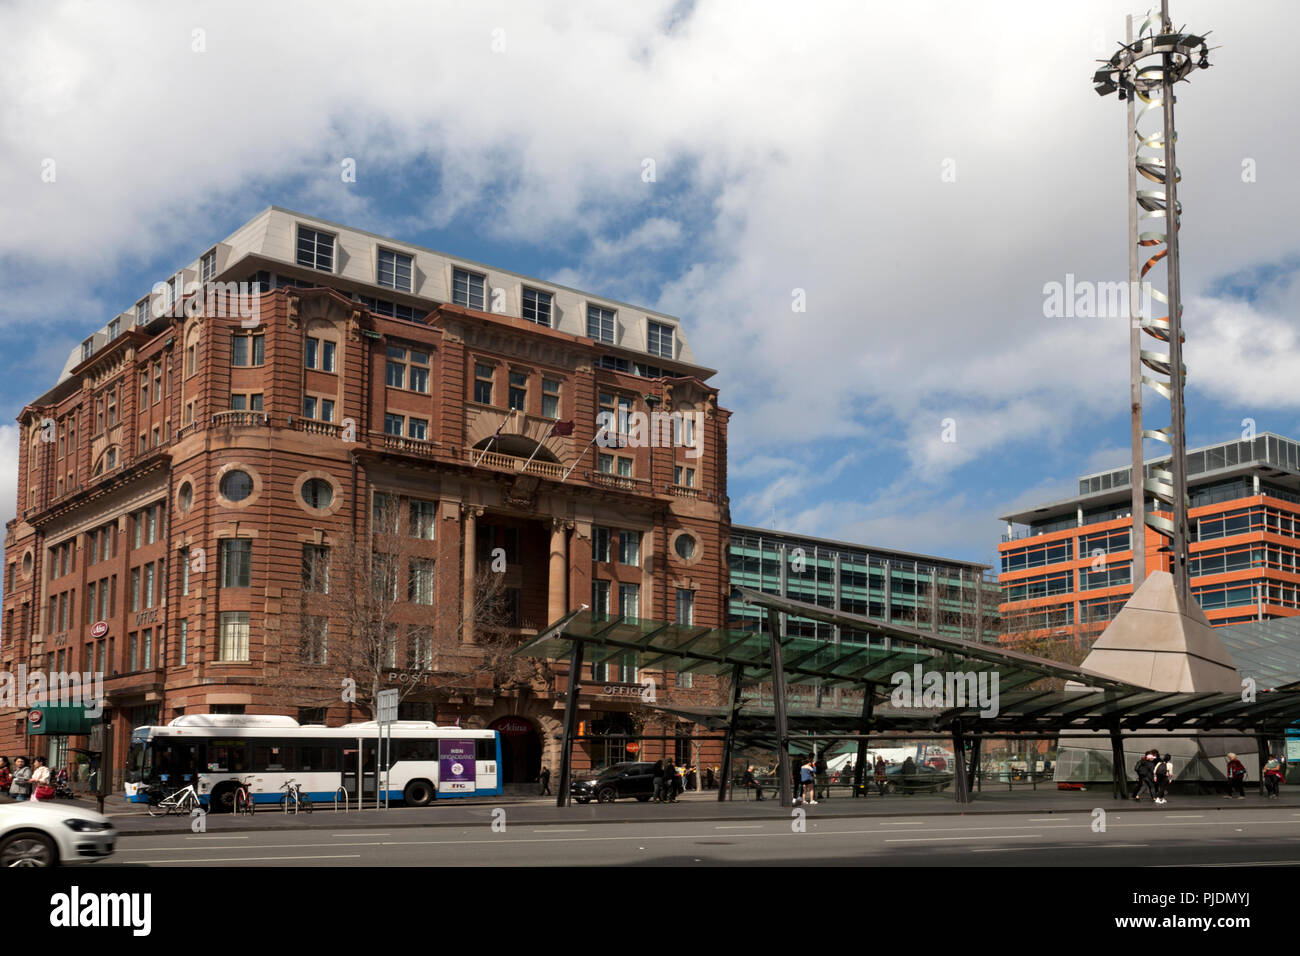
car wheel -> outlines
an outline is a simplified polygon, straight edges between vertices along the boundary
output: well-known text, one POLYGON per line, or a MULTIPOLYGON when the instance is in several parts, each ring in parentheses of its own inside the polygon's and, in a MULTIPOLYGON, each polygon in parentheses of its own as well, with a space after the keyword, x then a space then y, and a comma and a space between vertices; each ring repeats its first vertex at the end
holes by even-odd
POLYGON ((597 795, 597 800, 601 803, 611 803, 615 801, 617 797, 616 789, 607 787, 600 790, 597 795))
POLYGON ((433 800, 433 789, 431 783, 425 780, 415 780, 408 783, 403 792, 403 800, 407 806, 422 807, 426 806, 433 800))
POLYGON ((7 867, 27 866, 32 867, 49 867, 57 864, 57 852, 53 841, 42 833, 28 831, 12 835, 0 843, 0 866, 7 867))

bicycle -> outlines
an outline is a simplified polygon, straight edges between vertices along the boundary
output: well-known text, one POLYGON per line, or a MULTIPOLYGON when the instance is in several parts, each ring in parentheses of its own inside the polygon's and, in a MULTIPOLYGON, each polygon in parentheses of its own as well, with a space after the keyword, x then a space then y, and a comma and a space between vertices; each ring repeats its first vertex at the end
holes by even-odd
POLYGON ((193 782, 184 788, 166 797, 161 797, 161 787, 154 787, 149 790, 148 801, 148 811, 151 816, 168 815, 177 812, 189 815, 195 810, 206 814, 209 810, 203 804, 193 782))
POLYGON ((280 799, 279 806, 282 812, 287 812, 291 802, 295 814, 301 809, 307 813, 311 813, 313 809, 310 796, 302 792, 300 785, 293 780, 288 780, 281 786, 285 792, 280 799))
POLYGON ((248 781, 240 780, 237 785, 233 800, 235 813, 253 815, 255 811, 255 804, 252 797, 251 785, 248 781))

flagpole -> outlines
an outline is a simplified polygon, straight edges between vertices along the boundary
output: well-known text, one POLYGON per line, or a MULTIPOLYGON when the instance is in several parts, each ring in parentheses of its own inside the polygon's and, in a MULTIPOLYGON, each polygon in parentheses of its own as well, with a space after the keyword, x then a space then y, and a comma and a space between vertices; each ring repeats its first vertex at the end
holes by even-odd
POLYGON ((483 451, 475 462, 473 467, 477 467, 489 451, 493 443, 499 435, 501 431, 514 415, 516 409, 511 408, 506 418, 498 428, 485 447, 483 451))
POLYGON ((542 446, 541 442, 550 437, 558 420, 552 422, 542 440, 538 440, 537 445, 521 470, 526 472, 528 466, 534 459, 542 446))
POLYGON ((566 480, 569 475, 572 471, 580 462, 585 455, 586 451, 590 449, 595 443, 599 437, 603 429, 598 428, 596 434, 593 438, 577 457, 574 462, 564 473, 561 479, 562 482, 566 480))

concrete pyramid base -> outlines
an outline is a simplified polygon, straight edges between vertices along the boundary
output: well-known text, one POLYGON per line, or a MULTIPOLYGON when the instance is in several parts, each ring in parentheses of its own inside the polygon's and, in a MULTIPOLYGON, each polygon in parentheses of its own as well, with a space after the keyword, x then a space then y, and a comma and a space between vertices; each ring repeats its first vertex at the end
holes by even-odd
MULTIPOLYGON (((1172 575, 1162 571, 1150 574, 1100 636, 1080 667, 1130 684, 1173 693, 1214 692, 1240 693, 1242 687, 1240 676, 1228 652, 1194 599, 1183 606, 1175 589, 1172 575)), ((1134 767, 1145 750, 1153 748, 1171 756, 1177 781, 1224 782, 1227 753, 1236 753, 1250 772, 1256 763, 1257 745, 1250 737, 1174 737, 1158 734, 1124 738, 1125 772, 1129 780, 1135 777, 1134 767)), ((1056 778, 1061 781, 1106 782, 1111 780, 1112 749, 1109 734, 1097 733, 1061 733, 1056 778)), ((1084 686, 1071 681, 1066 690, 1083 690, 1084 686)))

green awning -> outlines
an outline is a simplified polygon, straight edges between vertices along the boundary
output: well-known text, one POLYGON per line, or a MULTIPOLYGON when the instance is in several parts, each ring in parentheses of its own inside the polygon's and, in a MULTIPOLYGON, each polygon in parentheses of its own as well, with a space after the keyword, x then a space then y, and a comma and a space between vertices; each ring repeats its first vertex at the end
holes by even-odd
POLYGON ((28 710, 27 729, 29 736, 51 735, 89 734, 94 723, 94 719, 86 714, 86 709, 82 706, 54 706, 38 705, 28 710), (33 714, 40 714, 39 722, 32 719, 33 714))

